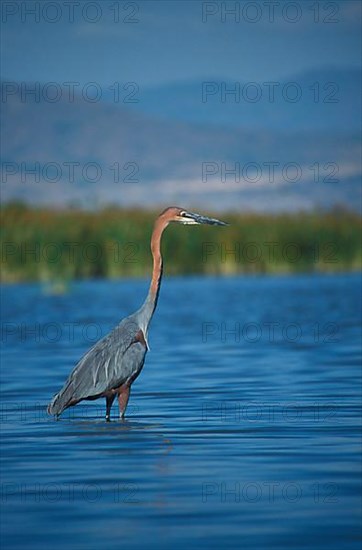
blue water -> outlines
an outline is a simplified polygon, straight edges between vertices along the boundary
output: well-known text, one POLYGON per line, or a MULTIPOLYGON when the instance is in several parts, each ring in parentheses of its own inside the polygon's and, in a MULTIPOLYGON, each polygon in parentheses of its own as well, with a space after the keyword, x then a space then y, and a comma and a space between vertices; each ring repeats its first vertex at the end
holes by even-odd
POLYGON ((358 275, 322 276, 165 279, 149 336, 150 350, 143 371, 133 386, 126 422, 118 421, 116 403, 111 424, 104 421, 104 400, 77 405, 56 421, 46 415, 45 408, 53 393, 59 389, 81 354, 125 316, 137 309, 147 290, 147 281, 93 282, 73 283, 68 292, 56 296, 40 285, 19 285, 3 288, 1 389, 2 473, 2 548, 81 548, 214 549, 227 548, 360 549, 360 443, 361 383, 360 280, 358 275))

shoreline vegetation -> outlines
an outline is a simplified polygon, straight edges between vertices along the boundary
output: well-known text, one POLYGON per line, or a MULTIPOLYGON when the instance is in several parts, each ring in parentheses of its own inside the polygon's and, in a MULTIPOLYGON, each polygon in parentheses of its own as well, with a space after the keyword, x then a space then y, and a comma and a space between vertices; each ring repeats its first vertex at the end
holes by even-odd
MULTIPOLYGON (((362 270, 361 239, 362 219, 358 214, 343 210, 328 212, 288 214, 225 213, 214 215, 229 223, 229 227, 185 227, 175 224, 166 231, 163 238, 164 272, 169 275, 201 274, 218 275, 230 275, 248 273, 277 274, 311 273, 315 272, 330 273, 362 270)), ((95 212, 84 211, 73 208, 66 210, 56 210, 28 207, 21 203, 10 203, 1 208, 1 261, 2 283, 10 283, 34 281, 64 284, 75 279, 99 278, 142 277, 149 276, 152 266, 150 247, 150 238, 155 218, 159 212, 133 209, 108 208, 95 212)))

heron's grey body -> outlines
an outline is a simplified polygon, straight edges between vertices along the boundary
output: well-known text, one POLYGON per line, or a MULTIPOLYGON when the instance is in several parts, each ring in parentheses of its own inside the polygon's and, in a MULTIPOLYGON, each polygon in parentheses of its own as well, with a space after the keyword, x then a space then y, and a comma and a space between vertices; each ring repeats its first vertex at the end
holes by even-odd
POLYGON ((100 340, 82 357, 73 370, 63 388, 54 397, 48 408, 48 413, 59 416, 68 407, 77 403, 82 400, 94 399, 116 395, 118 389, 126 385, 130 386, 140 373, 143 367, 148 347, 147 338, 149 325, 158 299, 153 300, 151 295, 149 294, 142 308, 135 313, 124 319, 107 335, 100 340))
POLYGON ((153 273, 149 292, 143 306, 135 313, 124 319, 107 335, 99 341, 82 357, 73 370, 62 389, 55 395, 48 407, 48 413, 58 416, 67 408, 75 405, 83 400, 92 400, 102 397, 106 397, 106 419, 109 420, 111 407, 116 396, 118 396, 121 418, 125 414, 131 386, 142 370, 148 349, 148 328, 157 304, 162 274, 162 256, 160 250, 161 235, 163 231, 172 220, 185 224, 198 224, 205 223, 213 225, 227 225, 217 220, 186 212, 176 207, 170 207, 163 212, 156 221, 151 241, 151 247, 153 258, 153 273))

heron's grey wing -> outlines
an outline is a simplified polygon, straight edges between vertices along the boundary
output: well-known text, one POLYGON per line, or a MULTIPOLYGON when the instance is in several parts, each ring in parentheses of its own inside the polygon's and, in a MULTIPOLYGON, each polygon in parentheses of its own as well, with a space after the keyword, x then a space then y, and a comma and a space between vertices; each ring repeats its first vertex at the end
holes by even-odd
POLYGON ((137 377, 142 368, 147 350, 147 346, 142 332, 137 323, 129 319, 125 319, 110 333, 96 343, 80 360, 71 373, 63 388, 54 398, 49 407, 50 414, 58 414, 68 406, 71 401, 75 401, 99 395, 111 389, 118 387, 128 380, 132 380, 137 377))

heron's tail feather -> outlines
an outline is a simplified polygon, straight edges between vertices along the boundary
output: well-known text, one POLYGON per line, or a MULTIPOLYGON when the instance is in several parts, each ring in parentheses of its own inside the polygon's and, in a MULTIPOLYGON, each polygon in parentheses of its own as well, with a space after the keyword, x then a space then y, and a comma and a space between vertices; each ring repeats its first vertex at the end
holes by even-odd
POLYGON ((47 409, 48 414, 53 415, 59 415, 67 408, 75 404, 79 401, 74 399, 73 392, 72 384, 67 384, 63 389, 54 396, 47 409))

